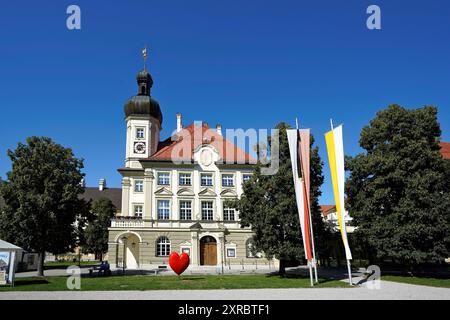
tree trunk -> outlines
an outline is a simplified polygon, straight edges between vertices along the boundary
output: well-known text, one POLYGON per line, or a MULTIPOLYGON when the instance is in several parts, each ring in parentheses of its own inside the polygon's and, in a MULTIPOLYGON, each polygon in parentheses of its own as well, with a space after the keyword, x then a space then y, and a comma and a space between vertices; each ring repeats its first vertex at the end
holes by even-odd
POLYGON ((45 256, 45 252, 41 252, 38 257, 39 259, 37 274, 37 276, 42 277, 44 276, 44 266, 45 256))
POLYGON ((280 258, 279 270, 279 274, 281 277, 285 277, 286 273, 286 265, 285 260, 281 259, 280 258))

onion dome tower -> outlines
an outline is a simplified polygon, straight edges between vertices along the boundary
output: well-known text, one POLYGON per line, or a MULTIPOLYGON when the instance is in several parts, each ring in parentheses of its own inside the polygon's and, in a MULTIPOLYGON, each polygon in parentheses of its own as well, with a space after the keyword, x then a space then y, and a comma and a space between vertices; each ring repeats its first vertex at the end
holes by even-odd
POLYGON ((139 159, 149 157, 156 152, 159 140, 163 118, 159 103, 151 97, 151 89, 153 85, 153 80, 150 74, 147 70, 146 64, 147 56, 147 48, 143 49, 144 69, 137 74, 136 79, 138 86, 138 91, 137 95, 131 97, 125 104, 124 109, 127 126, 126 167, 134 167, 139 159))

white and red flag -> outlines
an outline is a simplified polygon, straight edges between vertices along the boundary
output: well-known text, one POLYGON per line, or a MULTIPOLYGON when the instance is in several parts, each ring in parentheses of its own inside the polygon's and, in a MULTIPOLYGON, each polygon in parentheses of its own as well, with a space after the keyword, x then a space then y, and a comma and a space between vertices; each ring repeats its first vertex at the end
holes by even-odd
POLYGON ((311 224, 310 201, 310 129, 288 129, 287 132, 293 175, 294 185, 300 223, 303 240, 304 249, 305 253, 305 257, 309 263, 312 263, 315 255, 313 249, 312 228, 311 224))

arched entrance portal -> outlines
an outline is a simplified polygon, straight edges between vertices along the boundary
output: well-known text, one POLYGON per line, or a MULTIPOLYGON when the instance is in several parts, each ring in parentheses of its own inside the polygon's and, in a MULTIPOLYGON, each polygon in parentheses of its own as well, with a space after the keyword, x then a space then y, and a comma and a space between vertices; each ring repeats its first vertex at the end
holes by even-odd
POLYGON ((123 260, 127 269, 139 269, 139 238, 134 234, 129 233, 121 238, 122 248, 123 252, 122 253, 123 260))
POLYGON ((210 236, 204 236, 200 241, 200 265, 217 265, 217 243, 214 237, 210 236))

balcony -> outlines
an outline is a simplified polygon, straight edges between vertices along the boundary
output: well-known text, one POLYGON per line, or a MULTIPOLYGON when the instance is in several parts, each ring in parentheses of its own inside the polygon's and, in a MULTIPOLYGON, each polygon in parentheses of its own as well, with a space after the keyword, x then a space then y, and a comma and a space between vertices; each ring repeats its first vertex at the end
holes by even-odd
POLYGON ((144 222, 142 218, 130 217, 117 217, 111 220, 111 227, 125 228, 135 228, 144 227, 144 222))

